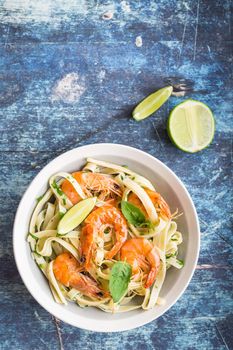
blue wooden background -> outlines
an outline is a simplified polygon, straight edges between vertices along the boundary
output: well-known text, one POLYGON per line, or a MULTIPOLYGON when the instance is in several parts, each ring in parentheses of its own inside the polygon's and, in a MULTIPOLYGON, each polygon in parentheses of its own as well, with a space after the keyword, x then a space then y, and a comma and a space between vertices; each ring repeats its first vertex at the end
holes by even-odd
POLYGON ((1 286, 0 291, 0 349, 7 349, 119 349, 233 349, 232 329, 233 325, 232 307, 233 269, 232 264, 233 238, 230 221, 231 209, 231 179, 232 143, 231 139, 232 117, 232 47, 231 0, 211 0, 105 1, 95 0, 0 0, 0 132, 0 158, 1 162, 0 185, 0 231, 1 286), (127 144, 143 150, 157 157, 170 167, 182 179, 192 196, 198 211, 201 225, 201 252, 196 272, 188 288, 180 300, 163 317, 139 329, 116 334, 100 334, 77 329, 55 319, 36 303, 24 286, 15 267, 12 250, 12 227, 14 216, 19 200, 29 183, 42 167, 59 154, 74 147, 95 142, 110 142, 127 144), (209 104, 216 116, 216 133, 212 145, 202 152, 191 155, 178 150, 170 143, 166 131, 166 121, 171 108, 189 96, 209 104), (131 110, 143 97, 168 83, 179 84, 184 81, 190 89, 184 97, 173 97, 152 117, 138 124, 130 116, 131 110))

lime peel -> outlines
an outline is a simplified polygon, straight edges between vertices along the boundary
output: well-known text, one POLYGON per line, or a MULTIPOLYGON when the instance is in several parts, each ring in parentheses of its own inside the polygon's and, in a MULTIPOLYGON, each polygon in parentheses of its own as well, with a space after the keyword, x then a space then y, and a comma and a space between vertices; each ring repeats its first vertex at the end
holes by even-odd
POLYGON ((81 223, 87 217, 94 207, 96 203, 97 198, 95 197, 91 197, 93 198, 88 198, 81 201, 75 205, 63 216, 58 225, 58 233, 59 235, 63 235, 71 231, 81 223))
POLYGON ((212 112, 208 106, 201 102, 196 100, 188 99, 175 107, 171 112, 168 121, 167 128, 168 134, 172 142, 180 149, 186 152, 195 153, 202 150, 208 146, 212 141, 214 136, 215 128, 215 122, 214 117, 212 112))
POLYGON ((132 113, 134 119, 138 121, 142 120, 148 117, 160 108, 168 99, 171 95, 173 90, 173 86, 168 86, 163 88, 148 96, 138 104, 132 113))

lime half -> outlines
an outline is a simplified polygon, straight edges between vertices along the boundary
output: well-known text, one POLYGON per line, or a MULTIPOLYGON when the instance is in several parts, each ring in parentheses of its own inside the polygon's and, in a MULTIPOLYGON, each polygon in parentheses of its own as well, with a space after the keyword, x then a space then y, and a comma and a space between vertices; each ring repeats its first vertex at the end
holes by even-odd
POLYGON ((168 86, 161 89, 152 94, 147 97, 136 106, 132 113, 134 119, 138 121, 145 119, 159 109, 167 100, 170 96, 173 90, 172 86, 168 86))
POLYGON ((91 212, 95 205, 97 199, 96 197, 92 197, 92 198, 85 199, 81 201, 77 204, 72 207, 63 217, 60 221, 58 225, 58 234, 62 235, 67 233, 71 231, 81 223, 88 215, 91 212))
POLYGON ((186 152, 194 153, 200 151, 208 146, 211 142, 214 136, 215 128, 215 122, 213 114, 209 107, 203 103, 198 101, 189 99, 175 107, 170 114, 168 121, 167 130, 170 138, 177 147, 182 150, 186 152))

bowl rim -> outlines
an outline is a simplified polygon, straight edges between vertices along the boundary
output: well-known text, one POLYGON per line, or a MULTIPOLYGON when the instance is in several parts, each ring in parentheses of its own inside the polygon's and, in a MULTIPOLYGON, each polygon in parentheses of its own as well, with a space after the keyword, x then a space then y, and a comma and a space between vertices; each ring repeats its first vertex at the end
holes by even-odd
POLYGON ((13 253, 17 269, 22 280, 26 288, 36 301, 48 312, 55 317, 75 327, 91 331, 100 332, 114 332, 125 331, 137 328, 153 321, 168 311, 177 301, 182 295, 188 286, 194 274, 199 256, 200 248, 200 228, 199 221, 196 209, 192 199, 188 191, 183 183, 179 178, 168 166, 158 159, 150 154, 134 147, 122 144, 114 143, 93 143, 71 149, 54 158, 45 165, 35 176, 26 189, 19 203, 15 216, 13 228, 13 253), (196 225, 197 242, 195 258, 193 264, 192 269, 184 284, 180 291, 170 304, 166 306, 162 312, 158 312, 158 314, 145 321, 139 322, 136 326, 130 323, 126 326, 122 327, 120 326, 105 330, 98 327, 78 325, 72 319, 68 319, 53 310, 53 306, 47 305, 32 291, 30 283, 23 272, 20 260, 20 252, 18 252, 17 246, 16 233, 18 225, 18 221, 20 220, 21 208, 28 193, 34 185, 38 177, 54 163, 59 161, 73 153, 80 151, 84 152, 89 150, 94 147, 116 147, 123 150, 135 151, 154 162, 155 161, 159 163, 177 181, 182 188, 190 203, 193 211, 194 221, 196 225))

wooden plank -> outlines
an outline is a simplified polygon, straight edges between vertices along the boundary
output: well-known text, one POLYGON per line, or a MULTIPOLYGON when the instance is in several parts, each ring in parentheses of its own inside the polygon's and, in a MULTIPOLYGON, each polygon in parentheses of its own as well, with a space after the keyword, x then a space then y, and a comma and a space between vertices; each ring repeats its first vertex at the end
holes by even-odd
POLYGON ((139 31, 154 40, 182 40, 183 34, 185 42, 190 41, 198 28, 198 41, 230 40, 231 28, 231 3, 227 1, 223 3, 219 1, 204 2, 193 1, 179 2, 166 0, 154 2, 146 0, 132 3, 113 1, 109 3, 104 3, 92 0, 78 2, 74 0, 68 3, 61 1, 59 5, 52 2, 40 4, 32 2, 28 7, 24 1, 4 2, 0 5, 0 10, 2 14, 1 27, 1 40, 11 42, 74 42, 101 41, 105 40, 118 42, 122 39, 137 35, 139 31))
POLYGON ((1 249, 0 259, 1 267, 1 287, 0 291, 1 305, 0 324, 1 322, 0 333, 0 349, 17 349, 21 350, 28 349, 58 349, 59 345, 59 340, 57 336, 57 329, 51 315, 40 306, 32 297, 26 289, 22 282, 16 269, 12 253, 12 251, 9 253, 1 249))
POLYGON ((230 223, 231 213, 231 175, 232 147, 231 143, 232 115, 231 99, 232 81, 232 54, 231 1, 182 1, 160 0, 99 2, 95 0, 85 1, 18 1, 0 1, 1 22, 0 27, 0 133, 0 200, 2 204, 0 214, 1 310, 0 349, 72 349, 76 347, 84 349, 182 349, 233 349, 232 330, 232 267, 233 241, 230 223), (59 154, 74 147, 95 142, 109 142, 122 143, 139 148, 157 157, 170 167, 186 185, 196 205, 201 224, 202 238, 200 256, 196 272, 185 294, 164 316, 144 327, 128 332, 113 334, 99 334, 76 329, 54 319, 33 300, 21 282, 13 260, 11 234, 14 213, 21 196, 29 183, 42 167, 59 154), (176 149, 169 140, 166 131, 166 121, 170 111, 177 103, 189 97, 201 100, 212 108, 216 117, 216 134, 212 145, 203 152, 193 155, 184 153, 176 149), (154 116, 138 124, 130 118, 132 108, 145 96, 160 87, 169 84, 179 84, 185 82, 190 89, 184 97, 173 97, 154 116))
MULTIPOLYGON (((187 349, 189 345, 193 349, 198 349, 198 343, 206 332, 205 339, 203 345, 203 350, 209 345, 210 349, 225 349, 225 345, 218 332, 226 332, 228 326, 224 321, 226 317, 231 321, 231 309, 232 301, 230 293, 232 286, 233 279, 232 270, 217 268, 212 269, 207 269, 197 270, 187 290, 180 300, 162 317, 146 326, 134 331, 124 332, 124 343, 126 347, 129 342, 131 346, 139 346, 145 341, 145 346, 154 346, 154 348, 169 349, 176 348, 187 349), (182 333, 183 335, 183 341, 188 342, 182 345, 182 333)), ((31 347, 38 349, 45 345, 52 349, 56 349, 58 346, 55 337, 55 325, 51 323, 51 318, 48 313, 41 308, 26 291, 16 271, 12 258, 8 255, 1 256, 1 266, 3 266, 3 281, 1 289, 0 296, 4 296, 0 320, 5 326, 3 330, 2 338, 6 348, 14 348, 14 344, 18 344, 20 349, 28 341, 31 347), (13 299, 17 301, 10 315, 7 311, 11 307, 13 299), (15 337, 11 339, 10 335, 15 329, 15 337), (11 286, 10 290, 8 285, 9 277, 11 280, 11 286), (16 317, 20 313, 20 318, 16 317), (8 323, 11 327, 6 327, 8 323), (28 329, 30 332, 24 332, 28 329)), ((95 344, 97 349, 104 345, 106 341, 109 345, 109 348, 115 348, 116 334, 100 336, 95 333, 79 330, 67 325, 58 322, 58 326, 60 330, 63 344, 65 349, 69 349, 81 340, 84 345, 84 349, 88 349, 95 344)), ((230 340, 229 333, 226 337, 230 340)))
MULTIPOLYGON (((117 136, 117 142, 123 142, 131 134, 131 138, 139 133, 143 135, 144 140, 140 144, 153 142, 154 136, 150 123, 155 122, 155 128, 164 131, 169 113, 175 104, 179 103, 183 99, 172 97, 154 117, 139 124, 132 120, 128 120, 133 107, 146 95, 170 81, 174 84, 181 83, 183 76, 191 91, 185 96, 202 100, 212 108, 217 118, 217 132, 221 132, 221 140, 230 133, 231 119, 231 107, 229 103, 231 78, 230 67, 229 47, 219 48, 217 44, 209 45, 210 53, 204 44, 194 64, 193 59, 193 53, 192 46, 187 46, 180 58, 180 66, 176 63, 179 58, 181 47, 177 42, 160 42, 149 45, 149 38, 144 47, 138 49, 134 43, 119 45, 113 43, 109 45, 104 43, 91 45, 80 44, 66 45, 47 44, 33 45, 32 44, 12 46, 6 55, 4 46, 0 46, 0 53, 3 57, 0 66, 0 76, 4 81, 0 99, 2 122, 0 127, 2 131, 2 136, 0 144, 2 150, 25 150, 29 148, 43 150, 47 149, 46 138, 48 137, 53 148, 62 143, 68 148, 73 146, 72 141, 80 142, 87 134, 95 134, 107 125, 108 140, 111 136, 110 132, 117 136), (15 124, 17 118, 17 127, 12 128, 15 124), (112 50, 113 57, 108 54, 112 50), (162 64, 165 57, 166 65, 162 64), (123 130, 122 124, 127 125, 123 130), (202 70, 200 74, 200 63, 202 70)), ((172 154, 176 154, 177 150, 173 148, 172 154)), ((166 135, 162 140, 166 141, 166 135)))

